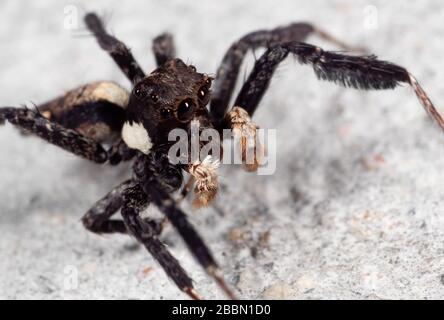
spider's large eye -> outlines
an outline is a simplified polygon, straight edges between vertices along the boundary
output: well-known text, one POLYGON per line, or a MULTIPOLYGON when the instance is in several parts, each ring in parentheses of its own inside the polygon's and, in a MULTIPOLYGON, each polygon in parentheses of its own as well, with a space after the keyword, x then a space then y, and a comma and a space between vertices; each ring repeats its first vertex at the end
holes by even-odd
POLYGON ((179 121, 186 121, 190 119, 193 114, 195 105, 194 104, 193 100, 189 98, 187 98, 180 103, 178 108, 177 111, 177 116, 179 121))

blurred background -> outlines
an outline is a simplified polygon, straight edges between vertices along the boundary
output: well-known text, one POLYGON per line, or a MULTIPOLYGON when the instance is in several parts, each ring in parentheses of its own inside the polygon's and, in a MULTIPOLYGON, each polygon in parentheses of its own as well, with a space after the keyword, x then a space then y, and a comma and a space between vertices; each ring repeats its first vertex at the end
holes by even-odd
MULTIPOLYGON (((361 92, 318 81, 310 67, 298 65, 295 59, 288 58, 280 67, 254 118, 261 127, 277 129, 277 172, 269 177, 246 173, 236 166, 222 166, 222 189, 214 207, 195 212, 185 203, 190 218, 216 256, 228 280, 241 298, 286 299, 428 299, 444 297, 444 192, 444 135, 427 116, 409 87, 383 92, 361 92)), ((404 66, 416 76, 439 110, 444 113, 443 23, 444 7, 441 1, 218 1, 44 1, 32 2, 5 0, 0 2, 0 105, 19 106, 25 103, 41 103, 79 85, 96 80, 113 80, 130 89, 128 81, 85 29, 82 18, 87 11, 97 11, 105 20, 108 29, 129 46, 147 72, 156 66, 150 50, 152 38, 167 30, 174 35, 179 57, 206 73, 214 73, 228 46, 247 32, 302 21, 310 22, 351 45, 364 46, 381 58, 404 66)), ((171 299, 185 298, 146 251, 126 236, 98 236, 85 231, 79 219, 96 200, 130 174, 128 165, 112 168, 89 163, 33 137, 23 137, 10 125, 0 126, 0 298, 75 298, 171 299)), ((195 281, 196 289, 206 298, 223 298, 222 294, 192 258, 175 232, 169 227, 162 238, 195 281)), ((242 68, 240 83, 262 51, 249 54, 242 68)), ((306 41, 332 50, 339 49, 313 36, 306 41)))

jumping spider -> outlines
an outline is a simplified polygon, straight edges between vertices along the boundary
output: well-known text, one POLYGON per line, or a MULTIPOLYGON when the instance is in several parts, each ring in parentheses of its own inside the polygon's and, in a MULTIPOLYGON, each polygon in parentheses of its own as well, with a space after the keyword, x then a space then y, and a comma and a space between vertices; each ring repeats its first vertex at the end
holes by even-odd
MULTIPOLYGON (((126 46, 107 32, 97 14, 90 13, 85 16, 85 23, 100 45, 111 57, 133 84, 131 93, 115 83, 106 81, 91 83, 69 91, 63 96, 32 109, 7 107, 0 108, 0 121, 7 120, 18 127, 68 151, 97 163, 116 164, 134 159, 132 177, 116 187, 90 209, 82 219, 84 226, 94 233, 124 233, 133 236, 149 251, 179 288, 194 299, 200 299, 189 276, 159 239, 163 223, 149 218, 142 218, 138 215, 151 203, 157 206, 179 233, 198 262, 231 299, 236 296, 224 280, 213 255, 171 195, 183 186, 183 171, 187 171, 192 179, 182 188, 182 196, 194 184, 196 205, 209 205, 216 194, 218 186, 216 170, 218 160, 210 158, 187 165, 172 165, 167 154, 169 145, 168 132, 175 128, 188 129, 192 120, 199 120, 201 126, 218 130, 230 128, 242 133, 254 131, 257 127, 250 119, 267 89, 276 68, 289 54, 296 56, 301 64, 311 64, 319 79, 334 82, 344 86, 365 90, 393 89, 403 82, 411 85, 423 106, 444 131, 444 122, 423 90, 413 76, 405 68, 378 59, 372 55, 359 56, 327 51, 315 46, 301 42, 310 34, 315 34, 347 50, 353 50, 326 33, 306 23, 297 23, 271 30, 262 30, 247 34, 231 46, 226 53, 216 75, 212 93, 210 89, 213 80, 210 76, 197 72, 196 68, 176 58, 172 38, 168 33, 154 38, 153 49, 158 67, 147 76, 126 46), (232 109, 227 111, 242 62, 247 50, 265 46, 266 50, 255 63, 254 67, 238 94, 232 109), (110 219, 120 209, 123 220, 110 219)), ((257 170, 257 162, 245 167, 251 171, 257 170)))

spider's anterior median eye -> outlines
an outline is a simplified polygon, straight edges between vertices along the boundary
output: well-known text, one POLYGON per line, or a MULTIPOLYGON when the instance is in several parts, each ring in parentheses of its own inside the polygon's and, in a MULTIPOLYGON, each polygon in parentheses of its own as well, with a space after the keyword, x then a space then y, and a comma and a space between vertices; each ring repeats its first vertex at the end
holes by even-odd
POLYGON ((177 113, 178 120, 182 121, 186 121, 190 119, 190 118, 193 114, 194 110, 194 103, 192 99, 188 98, 187 98, 180 103, 178 108, 177 113))

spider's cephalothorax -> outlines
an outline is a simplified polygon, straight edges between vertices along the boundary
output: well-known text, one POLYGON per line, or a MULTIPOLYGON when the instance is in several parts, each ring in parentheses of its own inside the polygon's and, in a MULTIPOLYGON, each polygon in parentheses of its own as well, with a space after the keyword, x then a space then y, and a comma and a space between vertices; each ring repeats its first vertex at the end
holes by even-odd
POLYGON ((130 96, 127 111, 127 120, 123 126, 122 137, 129 147, 139 150, 147 154, 153 145, 162 145, 168 143, 168 134, 173 129, 180 128, 188 130, 192 120, 198 120, 210 126, 208 119, 209 115, 206 107, 210 98, 211 77, 197 72, 194 66, 189 66, 179 59, 171 59, 155 70, 148 76, 137 83, 134 87, 130 96))
MULTIPOLYGON (((235 298, 210 251, 179 206, 179 202, 171 195, 182 186, 183 170, 187 171, 191 177, 182 189, 181 196, 185 196, 194 184, 195 204, 199 206, 210 204, 217 192, 217 160, 210 156, 187 164, 172 164, 168 156, 168 132, 177 128, 189 130, 192 120, 198 120, 201 127, 215 129, 219 132, 226 128, 241 134, 241 160, 245 160, 245 135, 255 134, 256 127, 251 118, 267 88, 278 65, 290 54, 296 56, 300 63, 312 65, 319 79, 335 82, 344 86, 365 90, 393 89, 401 83, 409 83, 425 109, 444 131, 444 121, 416 79, 404 68, 388 62, 379 60, 373 55, 363 56, 325 51, 319 47, 301 42, 310 34, 315 34, 347 50, 353 49, 336 40, 325 32, 305 23, 296 23, 271 30, 261 30, 245 35, 228 49, 216 74, 212 97, 210 97, 211 78, 176 58, 172 38, 168 33, 153 39, 153 49, 158 67, 147 76, 124 44, 106 32, 98 16, 91 12, 85 16, 86 25, 92 31, 101 47, 106 50, 134 86, 131 93, 116 83, 105 81, 90 83, 70 91, 64 95, 39 106, 34 110, 24 108, 0 107, 0 124, 6 120, 22 129, 64 149, 94 162, 114 164, 134 159, 132 177, 117 186, 86 213, 82 220, 85 227, 94 233, 123 233, 132 235, 149 251, 179 288, 193 298, 199 299, 191 279, 159 238, 165 221, 171 222, 199 263, 231 299, 235 298), (232 109, 228 109, 243 59, 249 49, 263 46, 268 48, 255 63, 254 67, 236 98, 232 109), (149 217, 143 218, 138 214, 150 204, 155 204, 166 217, 160 222, 149 217), (111 219, 120 208, 122 219, 111 219), (111 144, 107 150, 102 144, 111 144)), ((243 163, 246 170, 255 171, 259 165, 256 160, 252 163, 243 163)))

